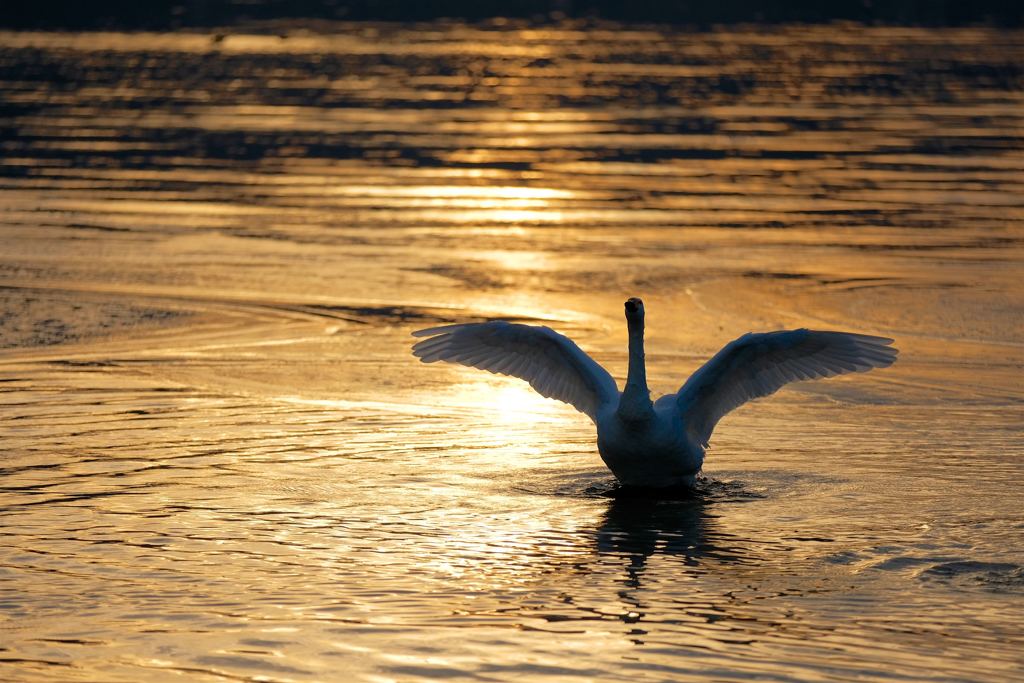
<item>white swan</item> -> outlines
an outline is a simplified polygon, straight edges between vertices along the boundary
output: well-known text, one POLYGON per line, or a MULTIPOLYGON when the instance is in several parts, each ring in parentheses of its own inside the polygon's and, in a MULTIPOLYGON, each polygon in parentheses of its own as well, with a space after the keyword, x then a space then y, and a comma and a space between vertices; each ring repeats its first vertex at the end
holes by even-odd
POLYGON ((772 394, 788 382, 825 377, 892 365, 898 353, 892 339, 850 333, 804 329, 746 334, 731 342, 689 378, 678 392, 650 401, 644 358, 644 305, 639 298, 625 301, 629 353, 626 385, 621 394, 610 374, 566 337, 549 328, 497 321, 443 326, 415 331, 414 336, 427 338, 413 345, 413 354, 426 363, 444 360, 524 379, 541 395, 568 403, 590 417, 596 425, 598 450, 604 462, 622 484, 647 487, 692 486, 701 468, 712 431, 722 416, 750 400, 772 394))

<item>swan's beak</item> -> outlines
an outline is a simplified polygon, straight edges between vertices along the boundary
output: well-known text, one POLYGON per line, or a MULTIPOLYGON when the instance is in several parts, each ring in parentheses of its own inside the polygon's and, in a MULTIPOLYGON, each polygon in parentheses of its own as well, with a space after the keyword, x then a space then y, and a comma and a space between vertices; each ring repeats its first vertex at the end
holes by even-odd
POLYGON ((625 309, 627 313, 635 313, 643 307, 643 302, 638 298, 633 297, 629 299, 625 302, 625 309))

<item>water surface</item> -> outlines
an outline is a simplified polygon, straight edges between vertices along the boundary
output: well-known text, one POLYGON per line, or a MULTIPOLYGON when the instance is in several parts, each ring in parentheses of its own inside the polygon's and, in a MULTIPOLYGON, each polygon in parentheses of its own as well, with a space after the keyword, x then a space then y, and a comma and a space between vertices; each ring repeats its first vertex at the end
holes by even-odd
POLYGON ((3 435, 0 566, 0 678, 21 681, 596 680, 1024 680, 1024 511, 1021 506, 1024 339, 1024 33, 1008 31, 809 27, 691 33, 603 24, 539 27, 436 25, 324 25, 317 32, 281 25, 228 33, 0 33, 0 228, 0 431, 3 435), (647 302, 649 374, 655 393, 670 392, 724 343, 747 331, 805 326, 891 335, 903 353, 893 369, 795 387, 734 413, 717 427, 699 493, 681 501, 617 496, 586 419, 510 380, 456 367, 421 366, 409 355, 410 330, 443 322, 502 318, 550 325, 572 336, 621 381, 626 368, 622 300, 636 294, 647 302))

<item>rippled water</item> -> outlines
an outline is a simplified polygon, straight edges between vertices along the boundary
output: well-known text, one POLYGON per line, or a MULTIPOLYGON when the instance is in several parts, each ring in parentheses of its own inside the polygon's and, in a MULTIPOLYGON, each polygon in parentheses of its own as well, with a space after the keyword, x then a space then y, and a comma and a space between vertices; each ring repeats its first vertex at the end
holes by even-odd
POLYGON ((5 680, 593 680, 1024 680, 1024 509, 1021 504, 1024 334, 1024 33, 1003 31, 809 27, 686 33, 598 24, 539 28, 437 24, 415 26, 323 25, 316 33, 278 25, 229 34, 0 34, 0 226, 0 431, 3 435, 0 574, 0 676, 5 680), (901 361, 885 372, 796 386, 732 414, 717 429, 697 496, 662 501, 620 495, 597 457, 588 420, 507 380, 461 368, 417 365, 408 353, 410 330, 442 321, 496 318, 544 322, 575 338, 621 380, 626 367, 621 301, 634 294, 647 301, 650 375, 655 392, 671 391, 721 345, 744 331, 808 325, 895 336, 901 361))

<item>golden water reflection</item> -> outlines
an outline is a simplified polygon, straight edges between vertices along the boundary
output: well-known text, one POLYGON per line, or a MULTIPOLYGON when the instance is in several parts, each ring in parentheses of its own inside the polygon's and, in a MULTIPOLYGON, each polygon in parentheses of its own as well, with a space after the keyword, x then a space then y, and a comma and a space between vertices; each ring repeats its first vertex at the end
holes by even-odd
POLYGON ((866 680, 938 678, 1009 680, 1022 668, 1021 445, 1022 285, 1021 32, 806 26, 688 32, 596 24, 533 29, 446 25, 335 26, 318 33, 0 33, 5 136, 0 164, 0 406, 5 454, 0 467, 0 616, 3 626, 2 680, 591 680, 600 678, 866 680), (634 294, 647 302, 649 378, 655 393, 670 392, 726 342, 750 330, 801 327, 844 329, 897 337, 901 361, 887 372, 795 386, 734 413, 717 428, 698 494, 674 501, 623 495, 599 460, 589 419, 515 381, 460 367, 418 364, 409 353, 412 329, 495 317, 550 326, 571 337, 622 382, 626 353, 621 301, 634 294))

